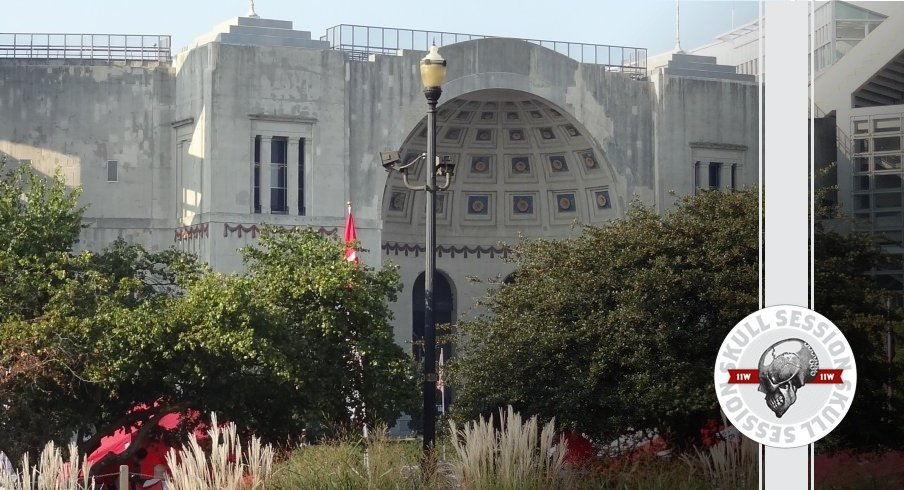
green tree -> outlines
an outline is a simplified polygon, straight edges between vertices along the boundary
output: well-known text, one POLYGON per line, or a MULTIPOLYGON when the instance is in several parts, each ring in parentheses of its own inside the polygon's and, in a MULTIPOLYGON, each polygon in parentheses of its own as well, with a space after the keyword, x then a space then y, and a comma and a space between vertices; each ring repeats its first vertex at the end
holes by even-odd
MULTIPOLYGON (((864 450, 900 449, 904 446, 904 362, 900 355, 893 363, 887 362, 886 343, 888 332, 900 337, 902 324, 902 310, 892 307, 895 297, 900 297, 900 285, 897 291, 882 287, 868 274, 879 269, 887 269, 893 256, 884 253, 877 237, 863 233, 848 233, 844 235, 818 226, 815 240, 815 309, 830 319, 841 329, 851 346, 858 369, 857 391, 849 411, 840 425, 816 446, 821 450, 850 448, 864 450)), ((901 267, 892 265, 893 270, 901 267)))
MULTIPOLYGON (((70 253, 80 227, 81 209, 76 207, 77 192, 67 190, 59 175, 45 182, 27 167, 8 174, 0 188, 3 231, 18 241, 0 254, 0 296, 5 306, 0 316, 0 448, 13 457, 51 441, 64 442, 75 434, 84 453, 97 448, 101 437, 119 428, 141 427, 137 438, 156 436, 150 420, 171 411, 215 411, 243 427, 274 440, 298 435, 308 423, 347 420, 348 397, 356 389, 362 394, 370 421, 393 421, 398 410, 411 409, 416 391, 407 356, 392 340, 387 303, 400 290, 395 268, 377 270, 343 261, 344 245, 309 231, 269 229, 256 247, 245 248, 246 274, 214 274, 188 255, 172 251, 152 252, 118 241, 102 252, 70 253), (40 217, 40 225, 21 222, 40 217)), ((135 440, 121 457, 109 457, 105 463, 117 463, 142 445, 135 440)))
MULTIPOLYGON (((489 315, 460 325, 460 356, 451 369, 458 396, 454 414, 462 419, 490 413, 509 403, 523 413, 536 414, 578 427, 601 441, 609 441, 629 430, 656 429, 676 445, 694 442, 705 419, 720 417, 712 380, 713 360, 726 334, 738 321, 758 308, 758 197, 755 189, 735 193, 707 192, 680 200, 675 210, 662 216, 636 202, 624 218, 604 227, 586 227, 577 238, 557 241, 527 240, 518 245, 515 280, 492 291, 485 300, 489 315)), ((865 275, 883 255, 862 237, 843 237, 820 230, 815 241, 817 248, 817 309, 835 321, 853 343, 860 371, 878 374, 877 381, 863 383, 851 413, 849 421, 882 415, 873 403, 884 396, 883 383, 891 373, 878 356, 882 348, 877 333, 884 330, 884 301, 876 285, 865 275)), ((839 438, 846 444, 863 444, 853 429, 839 438)))

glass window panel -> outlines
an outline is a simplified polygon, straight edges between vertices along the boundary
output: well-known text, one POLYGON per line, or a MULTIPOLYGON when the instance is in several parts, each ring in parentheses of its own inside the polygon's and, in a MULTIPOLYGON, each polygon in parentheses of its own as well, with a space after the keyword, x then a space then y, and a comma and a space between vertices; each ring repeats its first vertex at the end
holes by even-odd
POLYGON ((840 20, 836 22, 836 39, 863 39, 865 36, 865 23, 857 21, 844 21, 840 20))
POLYGON ((891 193, 875 194, 873 195, 875 207, 878 208, 887 208, 900 207, 902 202, 901 197, 901 193, 895 192, 897 193, 891 193))
POLYGON ((897 170, 901 169, 901 155, 881 155, 873 157, 874 166, 876 171, 889 170, 897 170))
POLYGON ((854 121, 853 125, 854 127, 854 134, 856 135, 863 134, 867 134, 869 131, 869 121, 865 120, 861 120, 859 121, 854 121))
POLYGON ((261 212, 260 195, 260 177, 261 171, 259 163, 255 163, 253 171, 253 182, 254 180, 253 189, 253 196, 254 212, 259 213, 261 212))
POLYGON ((854 209, 868 209, 870 206, 870 195, 866 194, 862 195, 854 195, 854 209))
POLYGON ((885 228, 892 227, 896 227, 900 228, 902 224, 901 215, 903 214, 899 211, 895 211, 891 212, 876 212, 873 222, 876 227, 881 227, 885 228))
POLYGON ((888 174, 884 175, 880 174, 875 176, 875 189, 897 189, 901 188, 902 179, 900 175, 892 174, 888 174))
POLYGON ((864 153, 869 151, 869 139, 854 139, 854 153, 864 153))
MULTIPOLYGON (((902 241, 902 231, 884 231, 884 232, 877 234, 884 239, 893 243, 894 244, 900 245, 902 241)), ((897 224, 900 226, 900 223, 897 224)))
POLYGON ((901 149, 901 140, 899 136, 893 136, 889 137, 873 138, 873 144, 874 146, 873 151, 877 152, 884 151, 897 151, 901 149))
POLYGON ((872 229, 872 223, 869 212, 858 212, 854 214, 855 221, 854 224, 857 229, 872 229))
POLYGON ((271 190, 271 212, 275 213, 286 212, 286 202, 287 194, 285 189, 279 189, 275 188, 271 190))
POLYGON ((254 148, 253 163, 260 163, 261 147, 261 135, 256 135, 254 141, 254 148))
POLYGON ((271 171, 270 175, 271 183, 272 188, 287 188, 287 165, 281 165, 277 164, 271 166, 271 171))
POLYGON ((721 163, 715 162, 709 163, 708 177, 709 187, 714 189, 720 187, 720 171, 721 163))
POLYGON ((867 172, 870 170, 869 165, 869 157, 854 157, 854 172, 867 172))
POLYGON ((900 131, 900 118, 885 118, 883 119, 878 119, 874 120, 874 132, 878 133, 883 132, 896 132, 900 131))
POLYGON ((839 58, 844 55, 848 53, 851 49, 859 43, 859 40, 836 40, 836 52, 839 58))
POLYGON ((272 138, 271 143, 271 163, 278 163, 283 164, 287 163, 287 139, 283 138, 272 138))
POLYGON ((878 274, 874 277, 878 285, 883 288, 900 290, 902 286, 902 276, 899 274, 878 274))
POLYGON ((835 8, 836 18, 841 19, 866 19, 870 18, 868 12, 862 9, 853 6, 843 2, 833 2, 835 8))
POLYGON ((298 215, 305 215, 305 187, 304 183, 305 173, 305 139, 300 137, 299 142, 298 169, 298 215))
POLYGON ((854 178, 854 191, 868 191, 870 188, 870 178, 867 174, 863 176, 858 176, 854 178))

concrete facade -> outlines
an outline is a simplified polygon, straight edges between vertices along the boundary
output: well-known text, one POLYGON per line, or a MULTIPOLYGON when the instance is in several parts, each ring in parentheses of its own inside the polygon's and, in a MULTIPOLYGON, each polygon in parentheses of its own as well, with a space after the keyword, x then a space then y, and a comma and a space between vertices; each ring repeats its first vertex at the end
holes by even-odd
POLYGON ((891 265, 876 274, 880 282, 893 290, 904 291, 904 203, 902 193, 904 189, 904 147, 902 143, 902 120, 904 116, 904 46, 899 35, 904 27, 904 5, 896 2, 864 2, 855 4, 860 9, 868 9, 870 15, 884 18, 878 25, 869 24, 869 33, 818 74, 814 81, 814 103, 817 128, 832 126, 825 133, 834 149, 815 161, 818 168, 834 165, 833 182, 837 187, 837 195, 832 197, 839 204, 842 215, 852 219, 839 220, 834 224, 841 229, 864 231, 882 235, 886 240, 886 249, 897 257, 891 265))
MULTIPOLYGON (((407 191, 379 165, 379 151, 393 149, 413 158, 424 150, 425 108, 417 64, 425 52, 405 51, 358 61, 282 21, 240 17, 223 24, 175 56, 173 62, 109 63, 81 60, 0 59, 0 151, 14 162, 26 160, 46 174, 60 167, 71 185, 81 185, 89 223, 80 246, 98 250, 119 236, 157 250, 172 246, 193 252, 222 272, 242 269, 238 248, 254 241, 261 223, 310 226, 335 237, 342 233, 346 201, 351 199, 366 264, 377 266, 389 260, 399 264, 405 288, 394 307, 397 342, 409 345, 417 313, 412 287, 423 269, 424 195, 407 191), (108 182, 108 160, 116 160, 116 181, 108 182)), ((516 244, 519 234, 556 238, 575 235, 574 225, 603 225, 622 216, 634 198, 665 212, 673 206, 675 196, 693 194, 698 187, 739 188, 757 183, 759 86, 704 57, 676 59, 677 66, 655 72, 651 81, 614 72, 602 65, 582 63, 535 44, 513 39, 488 38, 448 45, 440 50, 450 65, 439 108, 438 152, 457 159, 458 169, 438 215, 439 270, 450 283, 452 318, 474 315, 474 300, 487 292, 487 281, 513 272, 503 243, 516 244)))

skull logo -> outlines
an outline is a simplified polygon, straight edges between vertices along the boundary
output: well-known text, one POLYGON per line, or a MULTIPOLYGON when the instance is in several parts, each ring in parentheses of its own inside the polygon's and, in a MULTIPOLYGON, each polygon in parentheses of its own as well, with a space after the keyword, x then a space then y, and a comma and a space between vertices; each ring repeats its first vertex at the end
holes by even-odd
POLYGON ((812 347, 806 342, 799 339, 793 338, 778 342, 769 347, 760 357, 759 366, 759 391, 766 395, 765 400, 768 407, 780 418, 797 400, 797 391, 805 384, 815 378, 819 368, 819 361, 812 347))

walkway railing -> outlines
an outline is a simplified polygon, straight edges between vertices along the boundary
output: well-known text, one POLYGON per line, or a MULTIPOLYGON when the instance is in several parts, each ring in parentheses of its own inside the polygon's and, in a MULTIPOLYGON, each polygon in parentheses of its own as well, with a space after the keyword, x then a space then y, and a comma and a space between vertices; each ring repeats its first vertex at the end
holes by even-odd
POLYGON ((148 61, 171 62, 171 37, 167 35, 86 34, 38 33, 0 33, 0 58, 39 59, 71 59, 121 61, 148 61))
MULTIPOLYGON (((370 54, 396 54, 399 49, 427 51, 433 42, 440 46, 472 40, 498 37, 493 36, 447 32, 404 29, 342 24, 329 28, 320 40, 329 42, 331 49, 347 52, 351 60, 367 60, 370 54)), ((545 47, 583 63, 603 65, 610 71, 641 74, 645 74, 647 59, 647 48, 529 39, 522 40, 545 47)))

